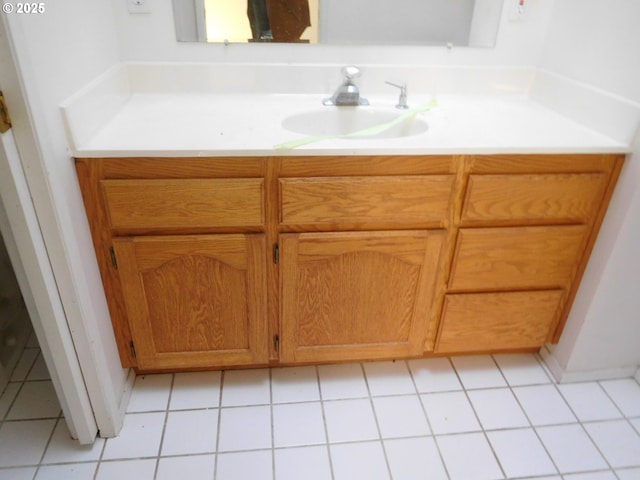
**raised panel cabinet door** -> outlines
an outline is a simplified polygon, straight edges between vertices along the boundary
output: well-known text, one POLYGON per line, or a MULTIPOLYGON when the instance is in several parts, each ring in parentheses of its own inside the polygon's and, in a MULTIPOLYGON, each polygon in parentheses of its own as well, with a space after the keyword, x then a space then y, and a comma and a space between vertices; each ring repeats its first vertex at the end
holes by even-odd
POLYGON ((340 361, 402 357, 422 354, 436 279, 439 274, 439 261, 445 235, 441 229, 428 231, 319 233, 281 234, 281 277, 282 299, 281 362, 340 361))
POLYGON ((267 362, 265 246, 264 235, 199 235, 195 236, 138 237, 114 239, 114 248, 139 369, 144 370, 218 367, 216 366, 258 364, 267 362))

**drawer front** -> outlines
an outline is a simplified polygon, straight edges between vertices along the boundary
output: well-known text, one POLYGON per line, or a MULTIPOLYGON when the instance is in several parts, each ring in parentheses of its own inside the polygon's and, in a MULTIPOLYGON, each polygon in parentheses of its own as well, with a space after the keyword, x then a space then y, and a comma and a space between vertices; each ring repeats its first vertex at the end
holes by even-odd
POLYGON ((184 180, 105 180, 101 181, 111 229, 140 230, 161 230, 218 227, 260 227, 264 225, 263 179, 188 179, 184 180))
POLYGON ((588 230, 584 225, 566 226, 513 227, 495 228, 460 229, 449 284, 449 291, 471 291, 566 287, 571 280, 582 256, 585 235, 588 230))
POLYGON ((448 219, 450 198, 454 177, 450 175, 429 175, 425 176, 355 177, 334 177, 288 178, 280 180, 281 220, 282 225, 314 225, 337 226, 337 224, 355 225, 370 224, 409 224, 414 226, 441 225, 448 219))
POLYGON ((462 213, 462 224, 466 225, 498 222, 531 220, 565 222, 586 221, 592 214, 602 198, 606 181, 606 175, 601 173, 587 173, 583 174, 474 175, 470 175, 462 213))
POLYGON ((503 349, 515 349, 536 348, 544 345, 556 324, 560 306, 563 296, 563 290, 446 295, 440 332, 435 351, 441 353, 493 351, 503 349))

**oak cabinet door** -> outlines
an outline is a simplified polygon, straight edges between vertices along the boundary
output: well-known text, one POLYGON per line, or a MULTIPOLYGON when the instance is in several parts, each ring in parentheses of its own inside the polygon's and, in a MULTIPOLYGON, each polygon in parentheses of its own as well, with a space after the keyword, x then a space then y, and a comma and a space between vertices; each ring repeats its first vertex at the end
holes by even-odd
POLYGON ((317 233, 281 234, 281 271, 282 305, 281 362, 339 361, 388 358, 422 355, 428 320, 444 237, 444 230, 426 231, 317 233))
POLYGON ((193 368, 232 365, 267 363, 265 245, 264 235, 196 235, 192 236, 138 237, 114 239, 114 248, 139 369, 143 370, 193 368))

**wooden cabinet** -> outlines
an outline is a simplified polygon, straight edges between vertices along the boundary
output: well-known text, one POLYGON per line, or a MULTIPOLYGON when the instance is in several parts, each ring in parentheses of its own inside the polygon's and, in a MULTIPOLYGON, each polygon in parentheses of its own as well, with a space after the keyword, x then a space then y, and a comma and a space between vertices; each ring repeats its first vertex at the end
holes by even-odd
POLYGON ((214 161, 195 159, 104 159, 78 160, 76 164, 122 362, 143 371, 164 371, 218 367, 269 364, 267 321, 267 260, 264 159, 247 159, 239 164, 236 159, 222 158, 214 161))
POLYGON ((142 371, 157 371, 416 357, 443 354, 533 350, 559 339, 622 164, 621 155, 435 155, 431 156, 387 156, 77 159, 76 165, 122 363, 142 371))
POLYGON ((285 234, 281 236, 282 332, 281 360, 285 362, 331 361, 366 358, 370 359, 421 356, 425 339, 428 315, 431 308, 440 255, 444 238, 444 230, 423 231, 395 231, 285 234))
POLYGON ((453 157, 341 157, 328 162, 320 157, 306 158, 279 158, 278 198, 279 204, 278 228, 280 252, 280 361, 288 363, 400 358, 422 356, 435 304, 436 284, 443 281, 441 258, 447 236, 445 228, 449 221, 455 182, 455 166, 453 157))
POLYGON ((557 341, 564 325, 621 165, 621 158, 602 155, 569 156, 499 156, 473 157, 467 161, 468 179, 464 191, 456 238, 435 348, 436 353, 459 353, 503 350, 536 349, 548 342, 557 341))
POLYGON ((217 234, 209 235, 116 238, 113 243, 129 323, 135 347, 137 366, 142 369, 193 368, 197 367, 263 364, 267 357, 265 338, 266 281, 264 258, 265 246, 264 235, 217 234))

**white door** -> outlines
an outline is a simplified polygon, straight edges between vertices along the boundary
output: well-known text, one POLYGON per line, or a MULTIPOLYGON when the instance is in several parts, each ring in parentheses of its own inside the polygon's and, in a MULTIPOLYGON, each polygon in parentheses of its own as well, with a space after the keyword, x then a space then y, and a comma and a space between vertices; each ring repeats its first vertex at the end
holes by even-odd
MULTIPOLYGON (((10 129, 0 135, 0 227, 37 337, 71 435, 82 443, 91 443, 95 440, 98 429, 64 312, 27 184, 13 133, 10 129)), ((5 84, 5 95, 21 96, 21 90, 17 82, 18 77, 11 56, 4 26, 0 20, 0 83, 10 79, 15 79, 10 85, 5 84)), ((24 103, 24 98, 13 98, 17 101, 24 103)))

